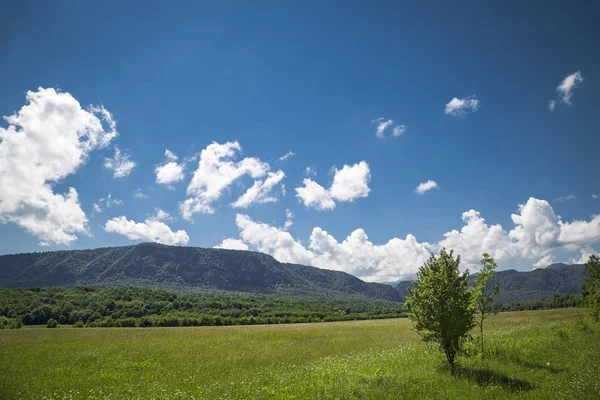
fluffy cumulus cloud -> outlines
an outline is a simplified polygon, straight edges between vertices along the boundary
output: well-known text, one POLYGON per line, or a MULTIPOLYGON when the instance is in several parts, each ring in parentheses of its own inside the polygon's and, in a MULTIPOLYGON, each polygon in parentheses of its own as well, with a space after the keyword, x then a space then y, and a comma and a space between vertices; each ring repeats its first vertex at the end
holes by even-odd
POLYGON ((291 235, 286 226, 278 228, 271 225, 254 221, 246 215, 237 214, 236 223, 240 233, 233 245, 238 246, 245 244, 248 248, 270 254, 280 261, 310 265, 322 268, 345 271, 366 280, 384 282, 413 277, 431 252, 435 253, 443 247, 454 250, 461 255, 463 268, 478 270, 482 253, 487 252, 501 264, 520 260, 529 262, 533 267, 543 267, 555 262, 555 251, 579 252, 581 257, 570 260, 574 262, 584 261, 594 252, 592 245, 600 244, 600 216, 592 216, 589 221, 564 222, 557 216, 547 201, 532 198, 518 206, 518 211, 511 216, 514 226, 509 232, 500 225, 489 225, 477 210, 469 210, 462 214, 463 227, 445 233, 438 243, 419 242, 411 233, 404 238, 394 238, 383 244, 373 244, 363 229, 357 229, 341 242, 320 227, 314 227, 306 245, 291 235))
POLYGON ((113 177, 118 178, 123 178, 128 176, 136 165, 136 163, 131 160, 131 155, 126 151, 122 151, 115 145, 114 152, 114 156, 111 158, 105 158, 104 167, 113 171, 113 177))
POLYGON ((371 178, 369 166, 364 160, 351 166, 345 164, 342 169, 335 169, 333 182, 329 191, 332 197, 337 200, 344 202, 350 202, 358 198, 367 197, 370 191, 368 184, 371 178))
POLYGON ((559 242, 569 245, 579 246, 584 245, 590 246, 591 245, 597 243, 600 236, 600 215, 593 215, 590 221, 581 221, 577 220, 572 222, 565 222, 559 221, 560 229, 560 233, 558 237, 559 242))
POLYGON ((444 113, 450 115, 463 117, 467 115, 468 112, 476 112, 481 104, 474 94, 472 95, 461 99, 454 97, 451 101, 446 104, 445 108, 444 113))
POLYGON ((335 201, 350 202, 362 197, 367 197, 370 191, 369 184, 371 176, 369 166, 365 160, 353 165, 344 165, 342 169, 334 168, 334 176, 333 181, 329 189, 326 189, 308 177, 303 180, 303 186, 296 188, 296 195, 305 206, 314 208, 318 210, 329 210, 334 209, 336 205, 335 201))
POLYGON ((269 172, 265 180, 256 180, 252 186, 231 205, 234 207, 247 208, 253 204, 259 204, 272 202, 276 202, 278 199, 271 194, 273 189, 282 181, 285 175, 280 169, 277 173, 269 172))
POLYGON ((584 264, 588 261, 590 256, 594 255, 598 256, 600 254, 592 248, 590 247, 585 247, 579 250, 579 257, 575 257, 570 259, 569 262, 573 264, 584 264))
POLYGON ((104 228, 108 232, 120 234, 131 240, 142 241, 150 241, 169 245, 188 244, 189 238, 185 230, 179 230, 175 232, 166 224, 162 221, 170 219, 170 215, 162 210, 158 209, 155 215, 141 222, 136 222, 132 220, 128 220, 125 216, 121 216, 113 218, 107 221, 104 228))
POLYGON ((428 180, 428 181, 420 183, 415 190, 415 193, 422 195, 423 194, 430 190, 438 188, 438 184, 434 181, 432 180, 428 180))
POLYGON ((176 183, 184 179, 185 175, 184 170, 184 164, 180 164, 177 162, 178 158, 174 153, 167 149, 166 148, 165 153, 166 161, 159 165, 155 167, 156 181, 159 184, 170 186, 171 184, 176 183))
POLYGON ((259 158, 248 157, 236 162, 234 158, 242 150, 238 142, 229 142, 222 144, 214 142, 201 151, 198 167, 194 173, 187 189, 188 198, 180 204, 180 210, 183 218, 190 220, 195 213, 206 213, 211 214, 215 212, 213 204, 233 182, 244 175, 248 175, 255 179, 265 176, 270 168, 268 163, 262 162, 259 158))
POLYGON ((559 98, 561 103, 570 105, 573 90, 581 84, 584 80, 584 79, 580 71, 577 71, 565 77, 562 82, 558 85, 556 89, 559 95, 559 98))
MULTIPOLYGON (((371 120, 371 123, 376 124, 377 128, 376 129, 376 136, 382 140, 385 136, 385 131, 394 124, 394 120, 390 119, 386 119, 382 117, 371 120)), ((399 136, 406 131, 407 128, 406 125, 395 125, 392 130, 392 134, 395 138, 399 136)))
POLYGON ((313 253, 305 248, 299 241, 295 240, 289 232, 283 230, 270 225, 253 221, 247 215, 241 214, 236 215, 236 224, 240 232, 240 239, 245 243, 249 244, 258 251, 272 255, 281 262, 298 263, 308 265, 312 265, 313 253))
POLYGON ((448 249, 453 249, 462 256, 467 265, 473 265, 478 263, 483 253, 487 252, 493 257, 498 260, 506 259, 514 256, 511 239, 501 225, 488 225, 476 210, 470 210, 462 213, 462 219, 464 224, 460 230, 453 230, 445 233, 443 239, 437 244, 440 248, 444 247, 448 249))
POLYGON ((66 245, 76 240, 78 234, 88 234, 87 219, 80 205, 78 193, 75 188, 69 188, 66 193, 54 193, 53 185, 77 171, 93 150, 105 147, 117 136, 116 124, 109 112, 102 107, 90 106, 85 110, 71 94, 49 89, 40 88, 26 93, 26 104, 14 114, 4 118, 9 126, 0 128, 0 220, 16 224, 40 239, 42 244, 66 245))
POLYGON ((323 187, 309 178, 305 178, 303 181, 303 186, 295 188, 297 194, 296 195, 305 206, 319 210, 331 210, 335 208, 336 204, 332 198, 328 190, 323 187))

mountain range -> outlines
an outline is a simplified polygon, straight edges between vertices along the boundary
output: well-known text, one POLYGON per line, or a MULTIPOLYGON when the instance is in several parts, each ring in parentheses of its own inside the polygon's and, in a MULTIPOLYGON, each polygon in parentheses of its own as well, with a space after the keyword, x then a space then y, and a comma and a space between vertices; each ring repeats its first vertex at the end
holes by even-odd
POLYGON ((86 285, 105 286, 133 286, 172 289, 186 292, 213 290, 254 293, 275 293, 297 295, 356 295, 392 301, 400 301, 400 295, 392 286, 378 283, 367 283, 347 273, 288 263, 281 263, 270 256, 259 252, 206 248, 169 246, 153 243, 144 243, 132 246, 9 255, 0 256, 0 287, 30 287, 86 285))
MULTIPOLYGON (((501 289, 495 298, 498 303, 508 304, 526 301, 531 301, 551 298, 556 294, 576 294, 580 293, 583 282, 587 274, 585 265, 581 264, 568 265, 563 263, 556 263, 544 268, 538 268, 531 271, 517 271, 512 269, 497 271, 491 283, 492 287, 497 285, 501 289)), ((400 295, 403 302, 408 295, 408 290, 412 285, 412 281, 402 281, 397 284, 396 289, 400 295)), ((475 273, 470 278, 470 285, 474 285, 475 273)))
MULTIPOLYGON (((153 243, 144 243, 130 246, 7 255, 0 256, 0 287, 31 287, 87 285, 108 287, 115 286, 131 286, 161 288, 185 292, 220 291, 309 296, 321 295, 330 296, 351 295, 400 302, 407 296, 411 281, 401 281, 395 288, 387 284, 365 282, 347 273, 308 266, 279 262, 269 255, 257 252, 207 248, 170 246, 153 243)), ((504 304, 547 298, 551 298, 554 294, 579 293, 586 274, 584 265, 553 264, 547 268, 524 272, 513 270, 498 271, 492 283, 502 288, 497 300, 504 304)))

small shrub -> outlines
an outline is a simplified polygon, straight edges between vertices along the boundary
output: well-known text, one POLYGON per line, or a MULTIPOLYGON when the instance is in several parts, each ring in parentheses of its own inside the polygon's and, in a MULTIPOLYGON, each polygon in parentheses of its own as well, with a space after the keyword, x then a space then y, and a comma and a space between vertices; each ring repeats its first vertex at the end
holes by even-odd
POLYGON ((58 321, 53 318, 52 318, 48 320, 46 327, 49 328, 58 328, 59 326, 59 325, 58 321))
POLYGON ((73 325, 74 328, 82 328, 84 327, 84 323, 80 320, 76 322, 73 325))

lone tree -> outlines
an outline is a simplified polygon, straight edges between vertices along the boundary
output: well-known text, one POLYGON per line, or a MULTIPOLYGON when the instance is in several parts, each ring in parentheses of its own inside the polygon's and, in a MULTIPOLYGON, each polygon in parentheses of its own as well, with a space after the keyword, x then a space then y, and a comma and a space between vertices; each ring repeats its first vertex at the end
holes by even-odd
POLYGON ((53 318, 50 318, 47 323, 47 328, 58 328, 59 326, 59 325, 58 321, 53 318))
POLYGON ((600 320, 600 258, 595 255, 591 255, 589 259, 585 264, 588 275, 584 281, 582 289, 582 293, 584 304, 592 318, 597 322, 600 320))
POLYGON ((492 304, 494 296, 501 290, 497 285, 490 289, 488 288, 495 274, 495 269, 497 265, 495 261, 488 253, 484 253, 481 262, 482 267, 479 274, 475 278, 475 284, 472 295, 473 307, 475 315, 475 323, 479 328, 480 332, 481 352, 484 353, 484 334, 483 325, 484 321, 492 312, 492 304))
POLYGON ((436 343, 444 353, 450 366, 454 367, 455 357, 474 325, 474 317, 472 306, 471 291, 467 288, 469 276, 468 270, 461 275, 459 271, 460 255, 454 258, 453 251, 447 252, 443 248, 437 258, 432 254, 418 272, 418 279, 413 288, 409 290, 409 296, 406 302, 410 317, 415 324, 415 328, 420 334, 425 342, 436 343))

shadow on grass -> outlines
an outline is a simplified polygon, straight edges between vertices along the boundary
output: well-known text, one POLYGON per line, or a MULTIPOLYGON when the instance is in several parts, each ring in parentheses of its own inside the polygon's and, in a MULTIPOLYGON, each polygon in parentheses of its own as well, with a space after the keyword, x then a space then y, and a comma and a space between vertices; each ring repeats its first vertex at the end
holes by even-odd
POLYGON ((538 363, 531 362, 517 358, 510 359, 520 366, 525 368, 532 369, 544 370, 554 374, 565 373, 569 372, 569 369, 565 368, 557 368, 547 364, 546 365, 538 363))
POLYGON ((479 387, 498 386, 505 390, 513 392, 522 392, 531 390, 533 387, 528 381, 511 378, 503 374, 484 368, 473 368, 458 366, 454 367, 453 375, 456 377, 466 379, 475 382, 479 387))
POLYGON ((512 363, 516 364, 521 367, 529 369, 545 370, 546 371, 554 374, 563 373, 567 373, 571 371, 566 368, 558 368, 553 366, 549 363, 545 364, 536 362, 529 361, 522 358, 513 354, 510 354, 505 351, 496 348, 492 355, 496 357, 512 363))

